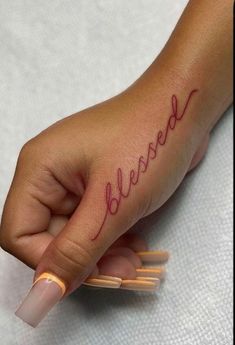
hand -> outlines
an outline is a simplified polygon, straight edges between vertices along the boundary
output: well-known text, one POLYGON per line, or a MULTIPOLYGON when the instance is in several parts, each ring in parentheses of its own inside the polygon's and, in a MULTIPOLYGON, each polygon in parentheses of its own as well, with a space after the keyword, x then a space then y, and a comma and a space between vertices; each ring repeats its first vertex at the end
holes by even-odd
POLYGON ((195 106, 197 92, 188 91, 176 98, 168 95, 159 99, 160 108, 153 113, 147 109, 143 112, 141 101, 136 102, 134 88, 108 101, 57 122, 25 144, 20 153, 14 178, 4 208, 1 227, 1 244, 3 248, 14 255, 32 268, 36 268, 35 280, 44 272, 51 272, 66 285, 66 295, 72 292, 89 276, 106 275, 119 277, 125 279, 135 279, 137 275, 136 269, 141 267, 141 260, 135 252, 148 250, 146 243, 135 235, 125 235, 126 231, 141 218, 152 212, 162 205, 170 196, 183 178, 190 166, 194 155, 194 166, 203 154, 203 150, 195 155, 198 145, 205 133, 194 134, 193 125, 190 114, 195 106), (66 216, 69 220, 64 222, 62 231, 58 234, 51 232, 51 218, 56 215, 66 216), (191 144, 186 146, 189 136, 191 144), (171 117, 171 129, 169 120, 171 117))
POLYGON ((199 162, 205 152, 210 131, 232 100, 232 1, 218 1, 218 3, 192 0, 187 7, 169 41, 150 68, 127 90, 114 98, 66 118, 51 126, 24 145, 20 153, 13 181, 3 211, 0 235, 0 243, 3 248, 36 270, 34 279, 36 283, 27 298, 18 314, 28 322, 35 326, 60 298, 69 294, 90 276, 99 273, 134 279, 136 275, 136 267, 141 264, 132 243, 137 243, 146 251, 146 243, 137 238, 124 237, 129 228, 139 220, 157 209, 168 199, 178 186, 187 172, 199 162), (69 220, 58 235, 54 236, 49 232, 51 218, 55 215, 67 216, 69 220), (111 256, 107 254, 111 247, 116 244, 120 249, 120 244, 126 248, 117 251, 111 256), (52 281, 40 278, 44 272, 49 272, 54 277, 52 281))

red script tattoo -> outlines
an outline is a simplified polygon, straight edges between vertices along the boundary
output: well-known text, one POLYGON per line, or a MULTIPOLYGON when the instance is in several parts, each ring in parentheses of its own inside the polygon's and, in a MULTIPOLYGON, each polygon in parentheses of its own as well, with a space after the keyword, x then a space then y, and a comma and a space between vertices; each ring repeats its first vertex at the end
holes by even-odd
POLYGON ((164 147, 170 130, 174 130, 176 123, 182 119, 185 113, 192 95, 199 90, 195 89, 190 92, 181 114, 178 113, 178 101, 176 95, 172 95, 171 100, 171 105, 172 109, 171 114, 168 119, 166 126, 165 131, 159 130, 155 138, 155 141, 148 144, 148 148, 146 157, 141 155, 138 160, 137 169, 131 169, 129 173, 129 182, 128 187, 126 191, 123 190, 123 173, 121 168, 117 168, 117 183, 118 195, 113 197, 112 189, 112 185, 109 181, 106 185, 105 189, 105 193, 106 211, 101 225, 97 233, 91 240, 95 240, 99 236, 108 216, 117 214, 120 206, 121 200, 127 198, 131 191, 132 187, 138 183, 140 177, 140 173, 145 173, 149 165, 150 161, 157 157, 157 150, 159 145, 164 147))

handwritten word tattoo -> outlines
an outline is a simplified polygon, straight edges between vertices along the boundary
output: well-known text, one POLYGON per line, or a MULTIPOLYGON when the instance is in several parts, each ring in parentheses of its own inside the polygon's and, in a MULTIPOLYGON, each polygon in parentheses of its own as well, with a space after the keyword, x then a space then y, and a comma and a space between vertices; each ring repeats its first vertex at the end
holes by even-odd
POLYGON ((176 95, 172 95, 171 100, 171 105, 172 109, 171 114, 168 119, 165 130, 159 130, 157 133, 154 141, 149 143, 147 147, 147 152, 146 157, 141 155, 138 160, 137 169, 131 169, 129 173, 129 180, 127 190, 123 191, 123 170, 119 167, 116 174, 117 178, 116 181, 116 185, 118 192, 118 196, 113 196, 112 191, 112 185, 109 181, 106 185, 105 190, 105 197, 106 209, 102 223, 97 233, 91 240, 95 240, 99 235, 109 215, 113 215, 117 214, 120 206, 121 200, 127 198, 130 194, 132 187, 136 185, 139 181, 141 173, 145 173, 149 166, 150 160, 154 160, 157 156, 158 147, 165 145, 170 130, 174 130, 177 122, 181 120, 186 112, 189 103, 192 96, 199 90, 193 89, 190 93, 185 103, 183 110, 181 114, 178 113, 178 100, 176 95))

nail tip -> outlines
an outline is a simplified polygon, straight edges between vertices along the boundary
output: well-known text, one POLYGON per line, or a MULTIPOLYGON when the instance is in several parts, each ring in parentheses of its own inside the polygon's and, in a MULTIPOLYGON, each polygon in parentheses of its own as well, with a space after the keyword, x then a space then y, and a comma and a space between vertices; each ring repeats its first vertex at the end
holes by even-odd
POLYGON ((33 328, 36 328, 38 325, 38 323, 36 324, 33 323, 23 317, 18 311, 18 310, 14 313, 15 315, 15 316, 25 323, 33 328))
POLYGON ((15 313, 16 316, 29 325, 34 328, 39 324, 53 307, 60 301, 62 294, 62 290, 60 286, 55 281, 51 281, 47 279, 42 279, 35 282, 26 297, 18 308, 15 313))

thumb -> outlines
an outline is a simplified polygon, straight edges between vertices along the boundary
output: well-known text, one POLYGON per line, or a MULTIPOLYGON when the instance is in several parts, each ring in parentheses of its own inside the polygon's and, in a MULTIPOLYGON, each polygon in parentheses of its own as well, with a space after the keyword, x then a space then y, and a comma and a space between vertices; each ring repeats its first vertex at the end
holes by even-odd
POLYGON ((97 262, 114 241, 124 233, 130 226, 130 219, 134 219, 130 215, 134 211, 133 203, 129 203, 129 200, 122 200, 125 204, 131 204, 126 207, 120 204, 121 200, 112 196, 112 191, 111 184, 108 183, 104 189, 104 183, 97 183, 97 178, 94 182, 90 182, 80 203, 70 219, 59 234, 51 241, 44 253, 37 267, 34 279, 34 283, 28 295, 15 314, 34 327, 40 322, 49 311, 61 298, 70 293, 82 284, 82 283, 93 270, 97 262))

